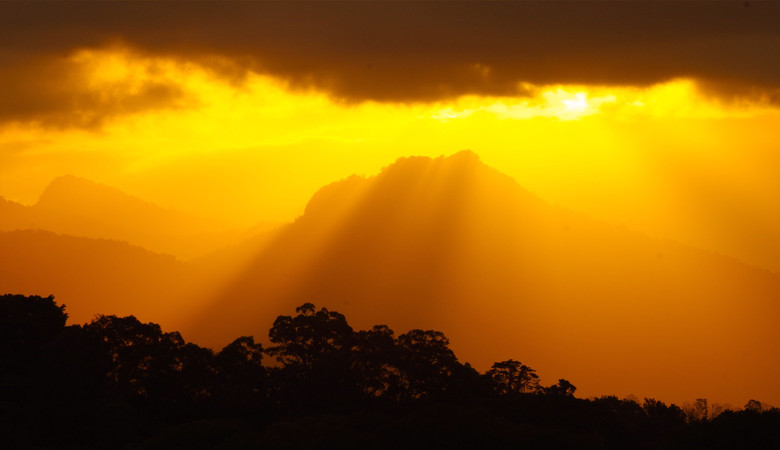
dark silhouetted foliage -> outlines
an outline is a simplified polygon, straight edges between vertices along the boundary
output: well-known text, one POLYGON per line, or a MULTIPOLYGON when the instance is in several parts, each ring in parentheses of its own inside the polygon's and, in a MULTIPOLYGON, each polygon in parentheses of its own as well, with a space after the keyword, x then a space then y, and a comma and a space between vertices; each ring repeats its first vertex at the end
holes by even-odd
POLYGON ((517 361, 510 359, 510 360, 494 363, 487 374, 491 379, 496 390, 501 394, 520 393, 537 393, 540 389, 539 378, 533 369, 517 361))
POLYGON ((297 309, 297 316, 279 316, 269 333, 272 346, 266 349, 251 336, 241 336, 217 353, 184 341, 178 332, 164 332, 157 324, 141 322, 134 317, 99 316, 85 326, 66 326, 67 314, 51 297, 0 296, 0 329, 3 371, 0 375, 0 443, 3 448, 185 448, 190 449, 233 448, 434 449, 438 448, 643 449, 666 448, 675 449, 780 448, 780 411, 751 399, 742 411, 725 411, 715 417, 706 399, 698 399, 688 410, 648 398, 642 403, 610 396, 589 400, 574 398, 575 386, 565 379, 544 387, 533 369, 513 359, 497 362, 484 375, 457 360, 443 332, 414 329, 397 337, 387 325, 354 332, 343 315, 307 303, 297 309), (264 367, 265 355, 273 356, 274 364, 264 367))
POLYGON ((565 379, 559 379, 558 383, 550 386, 541 388, 544 393, 550 395, 573 396, 575 391, 576 391, 576 387, 567 380, 565 379))

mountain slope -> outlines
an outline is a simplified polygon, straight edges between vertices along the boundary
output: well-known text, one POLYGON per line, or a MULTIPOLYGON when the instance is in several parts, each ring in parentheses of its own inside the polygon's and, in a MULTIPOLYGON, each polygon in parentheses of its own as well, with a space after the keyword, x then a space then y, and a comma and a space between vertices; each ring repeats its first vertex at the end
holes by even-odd
MULTIPOLYGON (((669 242, 655 240, 548 205, 521 188, 515 181, 482 164, 473 153, 466 152, 445 158, 403 158, 371 178, 352 177, 324 187, 313 196, 303 216, 264 239, 254 239, 189 265, 124 243, 34 231, 0 232, 0 291, 54 296, 67 305, 74 323, 88 321, 95 313, 132 314, 182 331, 189 339, 218 348, 240 335, 265 336, 274 318, 307 301, 343 312, 358 329, 384 322, 400 333, 412 328, 438 329, 447 333, 458 356, 484 370, 494 361, 516 358, 537 369, 547 383, 564 376, 578 386, 582 395, 607 394, 650 396, 676 402, 705 397, 741 405, 751 398, 780 405, 780 362, 777 345, 780 340, 780 277, 729 258, 669 242)), ((23 225, 31 208, 0 201, 1 212, 11 211, 23 225)), ((46 194, 40 203, 51 210, 68 202, 46 194)), ((77 201, 62 214, 80 210, 77 201)))
POLYGON ((183 313, 182 293, 191 279, 191 268, 170 256, 158 254, 121 242, 60 235, 43 231, 26 230, 0 233, 0 292, 27 295, 55 295, 59 304, 66 304, 71 323, 83 323, 91 320, 95 314, 137 315, 144 320, 179 324, 177 317, 183 313))
POLYGON ((400 332, 416 327, 441 329, 449 336, 458 355, 483 369, 496 360, 519 358, 537 369, 550 382, 559 377, 569 377, 585 394, 608 393, 644 395, 679 401, 706 396, 742 404, 753 396, 780 404, 780 361, 776 356, 780 334, 775 325, 780 319, 780 277, 715 254, 649 238, 547 205, 521 188, 515 181, 482 164, 474 154, 466 152, 446 158, 405 158, 386 168, 380 175, 367 179, 355 177, 324 187, 312 199, 303 216, 285 229, 211 300, 212 305, 189 332, 206 343, 222 345, 238 333, 264 335, 275 316, 307 301, 345 313, 358 328, 384 322, 400 332))
POLYGON ((26 229, 40 229, 68 235, 124 241, 158 252, 172 254, 182 259, 190 259, 220 248, 238 239, 242 235, 228 225, 157 206, 126 194, 116 189, 74 176, 65 176, 54 179, 45 190, 35 205, 26 207, 0 198, 0 209, 3 219, 0 223, 0 231, 10 231, 26 229))

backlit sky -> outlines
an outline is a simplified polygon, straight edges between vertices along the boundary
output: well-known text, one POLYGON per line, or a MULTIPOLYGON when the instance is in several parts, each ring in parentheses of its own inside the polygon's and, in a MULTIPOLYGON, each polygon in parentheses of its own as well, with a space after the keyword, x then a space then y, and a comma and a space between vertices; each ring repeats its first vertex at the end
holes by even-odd
MULTIPOLYGON (((259 222, 288 222, 301 215, 309 199, 320 187, 355 174, 372 176, 401 157, 451 155, 467 148, 546 202, 658 238, 679 241, 780 273, 780 6, 780 2, 760 1, 331 1, 0 1, 0 196, 31 206, 54 178, 68 173, 111 186, 150 202, 248 229, 259 222)), ((557 276, 539 296, 559 301, 550 323, 528 322, 567 347, 568 354, 539 341, 539 372, 571 369, 585 394, 621 389, 681 400, 702 386, 709 396, 745 404, 745 393, 757 385, 755 397, 777 403, 774 307, 774 277, 760 271, 723 269, 725 284, 710 283, 720 272, 657 255, 645 266, 632 267, 638 284, 653 267, 665 270, 667 283, 623 298, 620 274, 586 266, 600 257, 600 234, 581 234, 580 265, 560 246, 563 267, 546 267, 556 260, 542 250, 518 276, 557 276), (599 353, 612 369, 608 377, 587 362, 593 354, 568 346, 573 341, 599 353), (590 286, 591 298, 576 299, 578 286, 590 286), (648 351, 627 356, 615 350, 634 346, 648 351), (732 379, 698 361, 715 361, 732 379), (658 303, 652 292, 676 291, 658 303), (739 388, 724 387, 731 379, 740 380, 739 388), (736 359, 750 364, 735 369, 736 359)), ((157 302, 143 295, 118 309, 157 320, 143 300, 173 311, 165 329, 205 311, 238 311, 232 301, 271 310, 291 291, 315 289, 319 276, 330 282, 329 271, 307 271, 327 255, 326 268, 341 255, 326 251, 350 212, 346 206, 282 251, 284 257, 264 259, 266 266, 251 266, 257 248, 247 245, 234 261, 216 259, 196 284, 159 281, 167 288, 197 291, 204 299, 185 293, 181 302, 157 302), (289 256, 295 270, 277 286, 272 276, 261 277, 289 256), (269 289, 242 293, 240 279, 268 281, 269 289)), ((519 257, 497 265, 470 239, 460 239, 462 261, 433 258, 464 268, 442 282, 440 298, 480 310, 484 284, 474 270, 507 282, 489 286, 495 303, 511 285, 521 291, 514 272, 519 257)), ((420 299, 409 312, 388 301, 383 305, 398 316, 441 319, 473 356, 484 352, 464 337, 473 331, 465 317, 448 317, 450 302, 440 309, 420 299)), ((501 198, 478 198, 462 216, 481 224, 480 211, 500 211, 501 198)), ((506 328, 498 327, 486 309, 480 327, 502 329, 518 342, 511 313, 501 317, 506 328)), ((153 266, 121 272, 129 285, 144 285, 153 266)), ((56 273, 78 288, 90 288, 114 278, 80 279, 56 273)), ((96 307, 64 296, 72 311, 98 312, 96 307)), ((423 263, 415 259, 412 279, 430 280, 423 263)), ((362 275, 394 286, 387 269, 362 275)), ((510 300, 500 311, 519 311, 535 303, 510 300)), ((355 283, 354 293, 377 286, 355 283)), ((344 290, 336 280, 334 298, 344 290)), ((714 267, 732 267, 718 258, 714 267)), ((395 249, 386 241, 376 249, 395 249)), ((494 352, 502 349, 486 337, 494 352)))
POLYGON ((469 149, 546 201, 654 235, 682 240, 780 272, 780 176, 780 57, 780 2, 686 2, 174 2, 3 2, 0 12, 0 196, 31 205, 54 176, 72 174, 104 183, 158 204, 246 226, 259 221, 288 221, 301 214, 308 199, 319 187, 352 174, 374 174, 400 156, 415 155, 439 156, 469 149))

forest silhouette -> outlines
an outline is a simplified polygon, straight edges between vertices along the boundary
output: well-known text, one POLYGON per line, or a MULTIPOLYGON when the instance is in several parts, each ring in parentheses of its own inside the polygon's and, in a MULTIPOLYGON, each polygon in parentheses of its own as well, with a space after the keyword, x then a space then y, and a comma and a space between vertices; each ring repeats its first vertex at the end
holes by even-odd
POLYGON ((436 448, 728 448, 778 448, 780 444, 780 411, 752 400, 741 410, 715 413, 704 398, 685 408, 646 398, 641 402, 609 396, 587 399, 575 398, 575 386, 563 378, 551 385, 544 385, 532 368, 514 359, 496 362, 483 374, 457 358, 443 332, 417 329, 398 335, 385 325, 355 331, 342 314, 306 303, 295 309, 296 314, 278 316, 269 332, 270 345, 265 348, 251 336, 240 336, 218 352, 185 341, 178 332, 164 332, 159 325, 134 318, 102 315, 83 325, 67 325, 66 309, 51 297, 9 295, 0 296, 0 432, 4 448, 325 448, 353 449, 436 448))

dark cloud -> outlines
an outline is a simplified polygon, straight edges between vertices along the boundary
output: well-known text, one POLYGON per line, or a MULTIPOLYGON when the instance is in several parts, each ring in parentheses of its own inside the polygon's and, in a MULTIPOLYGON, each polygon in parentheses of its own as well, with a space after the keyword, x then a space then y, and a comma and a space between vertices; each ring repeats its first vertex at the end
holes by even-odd
MULTIPOLYGON (((19 69, 30 62, 67 54, 75 48, 97 48, 119 40, 139 52, 197 61, 236 79, 242 70, 255 70, 285 77, 296 86, 319 86, 348 101, 368 99, 391 101, 432 100, 463 94, 516 94, 518 82, 646 85, 678 77, 701 78, 714 93, 777 95, 780 80, 780 2, 673 1, 391 2, 70 2, 0 3, 0 62, 4 71, 33 74, 34 66, 19 69)), ((3 83, 21 94, 17 102, 2 103, 0 117, 52 108, 60 100, 44 98, 48 91, 35 87, 42 77, 4 76, 3 83)))
POLYGON ((115 116, 153 109, 171 109, 194 104, 195 100, 173 80, 159 80, 153 79, 141 81, 120 80, 95 87, 86 82, 83 67, 71 60, 57 56, 19 59, 0 73, 0 85, 7 88, 0 90, 0 122, 27 121, 54 127, 96 127, 115 116))

